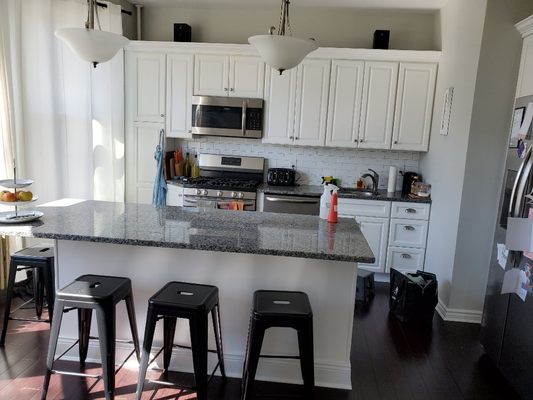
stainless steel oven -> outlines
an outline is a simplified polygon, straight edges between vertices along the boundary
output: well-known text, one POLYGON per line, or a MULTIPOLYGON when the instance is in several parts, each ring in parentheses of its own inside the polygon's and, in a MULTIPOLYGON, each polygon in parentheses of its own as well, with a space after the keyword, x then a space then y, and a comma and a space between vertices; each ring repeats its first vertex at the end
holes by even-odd
POLYGON ((207 135, 248 138, 262 138, 263 113, 263 99, 254 99, 227 97, 197 96, 193 96, 192 101, 192 133, 196 135, 207 135))

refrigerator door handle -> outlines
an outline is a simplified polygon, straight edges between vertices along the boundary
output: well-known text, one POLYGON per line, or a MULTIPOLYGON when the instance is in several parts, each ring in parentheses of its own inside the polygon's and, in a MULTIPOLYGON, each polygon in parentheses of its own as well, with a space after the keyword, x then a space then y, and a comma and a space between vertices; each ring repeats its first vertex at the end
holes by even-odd
MULTIPOLYGON (((529 160, 531 156, 532 147, 530 145, 526 152, 526 154, 518 170, 513 186, 510 199, 509 210, 509 216, 513 218, 516 214, 515 212, 517 200, 517 192, 519 183, 521 183, 525 165, 526 165, 529 160)), ((519 206, 518 209, 519 211, 519 206)))
POLYGON ((533 159, 531 156, 531 151, 532 147, 530 146, 526 154, 524 161, 524 166, 516 192, 516 196, 514 199, 514 209, 511 216, 514 217, 520 217, 525 194, 524 192, 526 188, 529 178, 533 164, 533 159))

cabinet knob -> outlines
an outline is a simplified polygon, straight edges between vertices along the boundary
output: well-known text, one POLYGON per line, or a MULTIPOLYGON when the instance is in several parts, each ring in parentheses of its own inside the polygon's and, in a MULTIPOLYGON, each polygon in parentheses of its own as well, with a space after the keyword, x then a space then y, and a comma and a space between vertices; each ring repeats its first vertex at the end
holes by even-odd
POLYGON ((398 141, 396 140, 395 139, 394 144, 398 144, 398 141))
POLYGON ((192 130, 188 130, 188 133, 192 133, 192 130))
POLYGON ((293 139, 298 140, 300 138, 297 136, 293 139))
POLYGON ((228 88, 224 88, 224 91, 228 91, 228 88))
POLYGON ((165 115, 163 114, 159 115, 162 117, 165 117, 165 115))
POLYGON ((291 140, 295 138, 292 136, 290 136, 289 139, 291 139, 291 140))
POLYGON ((230 88, 230 91, 233 92, 234 92, 235 89, 234 88, 230 88))

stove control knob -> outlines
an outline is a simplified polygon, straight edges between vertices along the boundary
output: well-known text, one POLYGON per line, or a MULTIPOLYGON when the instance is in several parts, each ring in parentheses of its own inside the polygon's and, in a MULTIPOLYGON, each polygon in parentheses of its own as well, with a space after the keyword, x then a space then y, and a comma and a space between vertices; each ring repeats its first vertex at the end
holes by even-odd
POLYGON ((241 192, 237 193, 237 195, 238 198, 243 198, 244 196, 245 195, 241 192))
POLYGON ((237 193, 235 192, 231 192, 230 196, 233 198, 235 198, 237 195, 237 193))
POLYGON ((202 195, 207 196, 208 194, 208 190, 204 189, 203 191, 202 189, 202 195))
POLYGON ((196 193, 197 195, 201 195, 202 194, 202 190, 198 189, 197 188, 196 193))
POLYGON ((217 191, 217 195, 218 197, 222 197, 223 193, 222 191, 217 191))

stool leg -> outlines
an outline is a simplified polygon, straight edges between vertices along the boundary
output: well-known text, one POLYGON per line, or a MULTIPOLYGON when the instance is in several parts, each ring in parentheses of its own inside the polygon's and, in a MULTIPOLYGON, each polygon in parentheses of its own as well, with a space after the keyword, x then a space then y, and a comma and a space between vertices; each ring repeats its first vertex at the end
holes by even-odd
POLYGON ((48 262, 43 273, 44 283, 46 291, 46 297, 47 301, 48 309, 49 320, 52 321, 53 317, 54 304, 55 300, 55 293, 54 270, 54 265, 53 261, 48 262))
POLYGON ((312 398, 314 391, 315 382, 314 379, 314 360, 313 327, 312 318, 309 318, 305 325, 298 329, 298 341, 300 357, 300 364, 305 390, 307 394, 307 398, 312 398))
POLYGON ((92 309, 84 309, 78 308, 78 324, 79 346, 79 356, 81 367, 85 366, 86 357, 87 357, 88 348, 90 332, 92 316, 92 309))
POLYGON ((215 339, 217 351, 218 358, 220 365, 220 371, 222 376, 225 381, 226 377, 224 363, 223 347, 222 336, 220 321, 220 309, 218 303, 213 309, 211 313, 212 317, 212 321, 215 335, 215 339))
POLYGON ((96 309, 100 347, 102 362, 102 368, 105 396, 106 400, 114 400, 115 378, 115 334, 116 330, 115 323, 115 309, 114 305, 109 305, 107 306, 96 309))
POLYGON ((33 268, 33 281, 34 299, 36 314, 38 319, 40 319, 42 314, 44 299, 44 286, 42 268, 38 267, 39 268, 33 268))
POLYGON ((242 388, 241 399, 246 400, 252 396, 254 381, 260 356, 261 349, 265 331, 264 325, 252 318, 251 319, 248 341, 248 348, 245 357, 245 362, 243 370, 242 388))
POLYGON ((137 326, 136 321, 134 304, 132 295, 128 295, 125 299, 126 305, 132 336, 133 341, 137 360, 140 362, 140 351, 139 338, 137 326))
POLYGON ((41 394, 41 399, 45 400, 46 398, 54 362, 55 355, 59 334, 61 324, 63 315, 64 306, 62 301, 58 300, 55 306, 56 310, 58 310, 56 317, 53 321, 51 327, 48 350, 47 359, 47 367, 44 379, 43 386, 41 394))
POLYGON ((176 325, 177 321, 177 317, 168 317, 164 316, 164 329, 163 352, 164 360, 163 365, 164 371, 167 372, 169 367, 173 346, 176 325))
POLYGON ((148 309, 143 343, 141 360, 140 364, 138 381, 136 390, 136 394, 135 399, 140 400, 141 398, 145 381, 148 365, 150 358, 151 349, 157 320, 157 314, 149 305, 148 309))
POLYGON ((10 310, 13 294, 15 280, 17 269, 16 264, 11 260, 9 270, 8 285, 6 295, 6 300, 5 305, 3 325, 2 333, 0 339, 0 346, 4 346, 8 325, 9 318, 10 314, 10 310))
POLYGON ((208 319, 206 315, 192 317, 190 320, 190 328, 191 344, 194 368, 194 373, 198 400, 207 400, 207 382, 208 340, 208 319))

